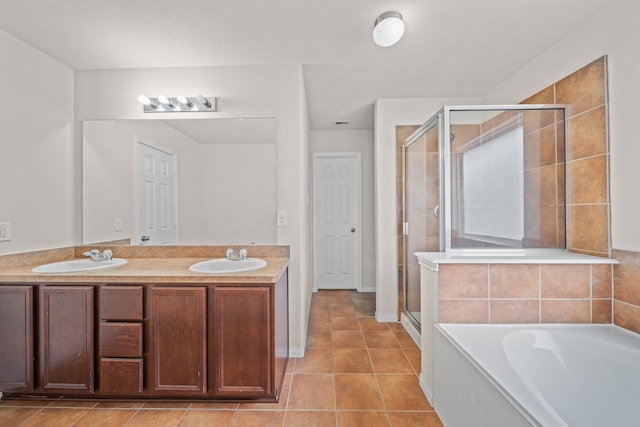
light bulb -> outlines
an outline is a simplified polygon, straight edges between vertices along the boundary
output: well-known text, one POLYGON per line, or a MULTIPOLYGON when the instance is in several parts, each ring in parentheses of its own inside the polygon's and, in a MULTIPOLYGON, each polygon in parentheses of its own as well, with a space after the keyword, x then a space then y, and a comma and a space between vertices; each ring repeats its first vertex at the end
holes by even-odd
POLYGON ((157 99, 163 104, 169 107, 174 107, 173 102, 163 95, 158 95, 157 99))
POLYGON ((211 104, 208 99, 201 95, 198 95, 197 98, 198 102, 208 108, 211 108, 211 104))
POLYGON ((182 104, 189 108, 191 108, 192 107, 192 103, 185 97, 181 95, 178 95, 176 99, 182 104))
POLYGON ((138 101, 144 105, 149 106, 153 108, 155 108, 157 107, 157 103, 147 97, 148 96, 143 95, 139 95, 138 100, 138 101))

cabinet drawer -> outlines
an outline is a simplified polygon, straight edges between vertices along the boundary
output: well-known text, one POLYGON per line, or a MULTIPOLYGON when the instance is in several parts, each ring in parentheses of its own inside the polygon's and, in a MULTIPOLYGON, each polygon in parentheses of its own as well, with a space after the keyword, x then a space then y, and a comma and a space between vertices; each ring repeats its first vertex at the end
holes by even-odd
POLYGON ((143 358, 134 359, 102 358, 100 361, 100 392, 104 393, 127 394, 134 394, 143 392, 143 358))
POLYGON ((142 357, 143 336, 141 323, 128 323, 113 322, 109 323, 101 323, 100 328, 100 342, 99 353, 101 357, 142 357))
POLYGON ((137 320, 141 321, 143 318, 143 286, 105 286, 101 288, 100 297, 100 320, 137 320))

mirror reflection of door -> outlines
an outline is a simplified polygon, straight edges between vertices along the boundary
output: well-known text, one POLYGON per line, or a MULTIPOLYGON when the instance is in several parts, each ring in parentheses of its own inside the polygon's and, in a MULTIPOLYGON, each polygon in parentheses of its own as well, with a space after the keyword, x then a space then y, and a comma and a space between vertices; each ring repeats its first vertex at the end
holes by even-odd
POLYGON ((360 193, 360 153, 314 153, 313 158, 313 255, 314 289, 354 289, 361 290, 362 246, 360 227, 361 212, 360 193))
POLYGON ((137 244, 142 245, 177 245, 176 196, 176 155, 168 151, 138 139, 136 143, 136 188, 137 244))

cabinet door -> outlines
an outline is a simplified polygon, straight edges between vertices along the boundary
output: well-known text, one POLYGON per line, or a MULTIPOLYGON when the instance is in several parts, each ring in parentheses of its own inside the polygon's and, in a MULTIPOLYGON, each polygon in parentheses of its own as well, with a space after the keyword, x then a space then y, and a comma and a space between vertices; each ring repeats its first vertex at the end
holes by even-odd
POLYGON ((94 353, 93 348, 93 286, 40 286, 39 291, 39 388, 45 392, 76 393, 82 393, 93 392, 94 353))
POLYGON ((33 390, 33 292, 31 286, 1 286, 0 292, 0 391, 9 392, 23 392, 33 390))
POLYGON ((206 287, 152 287, 149 293, 149 302, 150 342, 149 367, 152 371, 150 376, 155 394, 204 393, 206 384, 206 287))
POLYGON ((273 366, 271 292, 270 287, 227 286, 229 287, 216 287, 213 292, 210 325, 210 365, 212 369, 209 381, 214 385, 210 391, 214 396, 239 398, 248 397, 274 397, 275 393, 272 376, 273 366))

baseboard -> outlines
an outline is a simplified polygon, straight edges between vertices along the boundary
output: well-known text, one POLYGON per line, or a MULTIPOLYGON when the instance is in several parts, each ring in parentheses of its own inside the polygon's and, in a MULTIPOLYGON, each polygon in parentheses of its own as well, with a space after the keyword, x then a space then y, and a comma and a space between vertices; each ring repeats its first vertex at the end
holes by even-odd
POLYGON ((300 358, 304 357, 305 353, 305 349, 304 348, 296 347, 290 347, 289 350, 289 357, 294 358, 300 358))
POLYGON ((381 314, 376 312, 375 316, 377 321, 383 323, 393 322, 397 322, 398 321, 397 314, 381 314))
POLYGON ((360 291, 361 292, 376 292, 376 288, 375 286, 373 287, 362 287, 360 291))
POLYGON ((419 384, 425 396, 429 402, 432 407, 434 407, 433 394, 433 393, 427 386, 423 380, 422 375, 420 375, 419 380, 419 384))
POLYGON ((420 332, 416 329, 414 325, 403 312, 401 315, 401 322, 404 328, 409 334, 418 347, 421 348, 421 336, 420 332))

